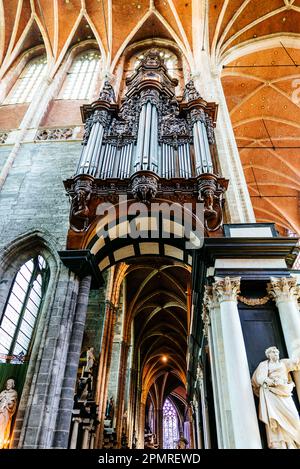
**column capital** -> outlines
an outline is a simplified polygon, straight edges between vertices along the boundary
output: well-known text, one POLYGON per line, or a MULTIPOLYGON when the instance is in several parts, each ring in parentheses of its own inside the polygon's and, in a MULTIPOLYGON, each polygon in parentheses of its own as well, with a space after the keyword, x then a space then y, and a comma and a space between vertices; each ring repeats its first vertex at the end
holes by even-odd
POLYGON ((300 287, 297 283, 297 279, 293 277, 285 277, 279 278, 275 277, 271 277, 271 282, 267 286, 267 291, 269 295, 276 303, 292 301, 297 301, 300 296, 300 287))
POLYGON ((219 303, 226 301, 237 301, 237 296, 240 292, 240 283, 241 277, 226 277, 224 278, 216 278, 216 282, 213 285, 213 294, 219 303))

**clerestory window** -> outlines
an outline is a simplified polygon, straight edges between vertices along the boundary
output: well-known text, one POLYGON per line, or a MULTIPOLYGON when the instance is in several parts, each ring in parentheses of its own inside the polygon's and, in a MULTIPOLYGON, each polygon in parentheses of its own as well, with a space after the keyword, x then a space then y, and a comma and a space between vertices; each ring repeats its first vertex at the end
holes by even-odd
POLYGON ((28 62, 11 90, 5 100, 3 104, 13 104, 30 103, 35 93, 39 87, 44 76, 45 76, 47 64, 47 60, 45 55, 41 55, 43 56, 36 57, 28 62))
POLYGON ((58 96, 58 99, 73 100, 88 100, 92 98, 98 77, 100 66, 100 55, 98 51, 90 50, 77 55, 74 60, 68 72, 61 90, 58 96))

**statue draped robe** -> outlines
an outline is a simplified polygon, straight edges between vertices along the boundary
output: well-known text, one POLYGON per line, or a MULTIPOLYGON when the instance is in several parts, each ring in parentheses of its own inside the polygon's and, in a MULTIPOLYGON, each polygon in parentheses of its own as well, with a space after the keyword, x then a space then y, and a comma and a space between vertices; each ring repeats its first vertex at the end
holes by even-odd
POLYGON ((290 375, 290 371, 300 370, 300 364, 288 359, 282 359, 271 367, 268 360, 261 362, 253 374, 252 381, 254 392, 259 398, 259 419, 265 423, 268 443, 269 448, 300 448, 300 422, 299 415, 292 397, 292 392, 294 385, 290 375), (268 386, 265 382, 267 377, 276 381, 275 386, 268 386))

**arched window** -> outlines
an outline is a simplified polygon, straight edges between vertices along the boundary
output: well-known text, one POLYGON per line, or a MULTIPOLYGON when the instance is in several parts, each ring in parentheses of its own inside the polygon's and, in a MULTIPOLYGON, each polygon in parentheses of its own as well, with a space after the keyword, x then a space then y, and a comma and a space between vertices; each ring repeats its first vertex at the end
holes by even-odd
POLYGON ((179 438, 178 425, 178 419, 176 410, 174 406, 170 400, 166 398, 163 408, 163 449, 175 449, 179 438))
POLYGON ((40 310, 43 297, 46 288, 48 276, 48 267, 46 262, 43 257, 40 255, 31 259, 22 265, 15 277, 6 303, 0 325, 0 362, 5 362, 8 358, 11 364, 21 353, 21 356, 29 354, 34 331, 38 315, 40 310))
POLYGON ((75 58, 68 72, 61 90, 57 99, 80 100, 87 100, 92 98, 100 66, 100 55, 98 51, 92 50, 78 54, 75 58))
POLYGON ((12 104, 27 103, 31 102, 33 96, 36 91, 40 85, 42 79, 46 72, 47 59, 45 55, 41 55, 43 56, 36 57, 28 62, 11 90, 5 100, 4 104, 12 104))
MULTIPOLYGON (((159 50, 160 55, 163 59, 166 67, 168 70, 170 76, 174 78, 177 76, 178 64, 178 60, 176 55, 169 50, 168 49, 158 48, 154 48, 158 50, 159 50)), ((134 69, 136 69, 144 57, 146 50, 134 57, 133 65, 134 69)))

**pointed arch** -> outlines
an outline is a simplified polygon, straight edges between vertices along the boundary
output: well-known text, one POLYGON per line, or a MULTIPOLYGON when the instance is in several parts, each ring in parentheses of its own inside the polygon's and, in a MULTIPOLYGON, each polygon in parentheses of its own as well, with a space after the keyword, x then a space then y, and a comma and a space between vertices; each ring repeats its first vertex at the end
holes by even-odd
MULTIPOLYGON (((101 53, 102 61, 106 61, 106 53, 103 44, 94 24, 89 17, 85 12, 81 11, 77 18, 69 35, 62 48, 54 66, 51 72, 51 77, 53 77, 57 71, 61 64, 65 58, 70 47, 71 43, 74 38, 82 20, 85 19, 90 26, 95 37, 100 51, 101 53)), ((81 44, 75 44, 78 46, 81 44)))
POLYGON ((219 63, 222 65, 226 65, 246 55, 264 50, 271 49, 280 45, 279 41, 284 39, 285 47, 299 49, 300 47, 300 34, 280 32, 263 36, 245 41, 239 44, 234 46, 222 54, 220 57, 219 63))
POLYGON ((37 15, 36 12, 33 17, 41 33, 45 46, 47 57, 47 61, 49 66, 54 59, 54 56, 52 47, 50 39, 48 33, 45 29, 41 21, 37 15))
POLYGON ((51 60, 53 57, 52 51, 49 39, 38 18, 32 15, 16 45, 11 53, 12 54, 7 54, 3 62, 0 72, 0 79, 4 76, 15 60, 17 60, 20 55, 28 53, 29 50, 39 46, 43 46, 45 50, 47 58, 47 66, 49 67, 51 63, 51 60), (44 43, 24 49, 24 45, 27 38, 30 33, 35 27, 38 29, 41 34, 42 39, 44 43))
POLYGON ((193 60, 191 50, 187 51, 184 45, 173 29, 165 19, 155 10, 149 10, 137 24, 123 42, 116 53, 112 61, 110 68, 110 72, 113 73, 117 64, 119 59, 126 48, 139 30, 141 30, 144 24, 151 16, 155 16, 158 20, 170 34, 180 49, 182 53, 186 58, 191 68, 193 64, 193 60))

